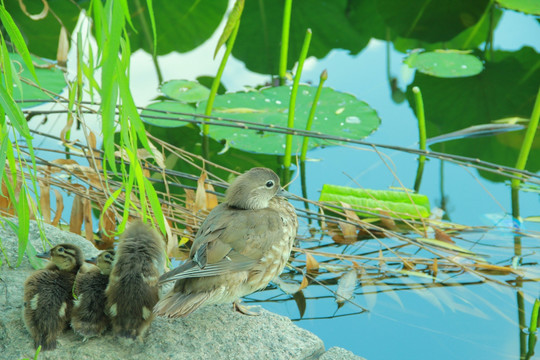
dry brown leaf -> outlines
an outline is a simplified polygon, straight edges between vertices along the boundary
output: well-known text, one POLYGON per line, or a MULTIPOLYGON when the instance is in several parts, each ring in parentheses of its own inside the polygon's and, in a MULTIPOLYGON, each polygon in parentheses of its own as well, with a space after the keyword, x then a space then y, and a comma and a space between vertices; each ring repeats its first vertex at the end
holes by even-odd
POLYGON ((309 282, 305 274, 304 273, 302 281, 298 290, 299 291, 303 290, 305 288, 309 285, 309 282))
POLYGON ((342 275, 338 281, 338 284, 335 295, 337 296, 335 301, 339 304, 343 304, 346 300, 347 301, 353 298, 357 282, 357 269, 352 269, 342 275))
POLYGON ((114 247, 114 234, 116 227, 115 214, 114 210, 110 207, 108 207, 104 214, 101 216, 99 226, 101 237, 100 242, 96 244, 97 248, 102 250, 114 247))
POLYGON ((40 189, 39 201, 41 206, 42 214, 44 222, 50 224, 51 222, 51 218, 50 187, 49 176, 44 176, 43 180, 39 180, 38 182, 40 189))
POLYGON ((438 260, 436 257, 434 260, 433 258, 432 270, 433 282, 437 281, 436 280, 435 278, 437 277, 438 271, 438 260))
POLYGON ((15 210, 12 202, 9 196, 9 193, 6 186, 4 181, 2 181, 1 188, 2 192, 0 195, 0 211, 4 214, 9 215, 13 215, 15 214, 15 210))
POLYGON ((95 244, 94 238, 93 225, 92 212, 92 208, 90 199, 86 198, 83 201, 83 214, 84 220, 85 236, 87 240, 95 244))
POLYGON ((319 209, 320 215, 321 213, 320 220, 320 227, 322 231, 324 231, 328 229, 327 223, 326 223, 325 219, 326 219, 325 215, 324 210, 321 206, 319 209))
POLYGON ((142 172, 144 177, 149 178, 150 178, 151 174, 149 169, 148 166, 148 162, 144 162, 144 164, 142 164, 142 172))
POLYGON ((397 226, 394 220, 393 220, 388 212, 383 210, 380 210, 379 213, 383 216, 379 219, 381 219, 381 226, 386 229, 391 230, 396 230, 397 228, 397 226))
POLYGON ((97 171, 101 171, 103 169, 102 164, 102 160, 98 159, 95 158, 94 149, 96 149, 97 145, 97 141, 94 132, 90 131, 88 134, 87 138, 87 142, 89 149, 87 154, 86 155, 87 160, 90 165, 97 171), (94 154, 94 157, 91 155, 94 154))
POLYGON ((35 21, 44 19, 47 15, 49 10, 49 6, 47 1, 46 0, 42 0, 43 6, 44 6, 42 10, 39 14, 33 15, 28 12, 25 5, 23 0, 19 0, 19 5, 22 12, 31 19, 35 21))
POLYGON ((57 53, 57 64, 60 66, 65 67, 67 64, 67 59, 69 48, 69 42, 67 30, 63 25, 60 30, 58 46, 57 53))
POLYGON ((197 183, 197 189, 195 195, 195 212, 197 212, 201 210, 207 210, 206 204, 206 200, 205 181, 207 177, 207 175, 206 171, 203 171, 200 176, 197 183))
POLYGON ((490 264, 478 263, 473 264, 473 265, 476 269, 476 270, 484 272, 489 272, 493 274, 505 275, 511 273, 516 274, 521 276, 523 275, 522 271, 506 266, 501 266, 490 264))
POLYGON ((72 142, 68 142, 66 139, 66 134, 70 131, 72 127, 74 122, 73 118, 73 114, 70 112, 68 115, 68 119, 64 127, 61 131, 60 136, 60 138, 64 146, 66 146, 70 148, 72 148, 72 142))
POLYGON ((317 261, 311 254, 307 253, 306 254, 306 271, 309 272, 317 272, 319 268, 319 264, 317 261))
MULTIPOLYGON (((206 206, 209 211, 216 207, 218 204, 217 196, 216 195, 212 193, 206 192, 206 206)), ((215 192, 214 188, 211 184, 207 183, 205 185, 205 190, 213 192, 215 192)))
POLYGON ((344 212, 345 216, 348 221, 356 223, 360 223, 360 219, 355 211, 353 210, 351 205, 347 203, 343 202, 340 201, 341 206, 344 208, 344 212))
POLYGON ((153 153, 153 154, 150 155, 155 159, 157 165, 162 169, 166 169, 167 168, 163 154, 159 151, 158 150, 151 141, 148 140, 149 147, 150 147, 153 153))
POLYGON ((338 222, 339 226, 343 234, 344 240, 348 243, 353 243, 356 241, 357 237, 357 227, 354 225, 345 222, 339 221, 338 222))
POLYGON ((84 209, 83 198, 79 195, 75 195, 73 203, 71 212, 69 228, 70 232, 81 235, 81 231, 83 222, 84 214, 83 215, 84 209))
POLYGON ((379 249, 378 257, 379 265, 379 269, 383 269, 386 264, 386 261, 384 259, 383 253, 381 249, 379 249))
POLYGON ((170 212, 170 207, 168 206, 164 209, 164 213, 163 217, 166 235, 166 238, 164 239, 166 243, 166 250, 168 257, 174 257, 177 255, 178 251, 178 238, 176 233, 173 233, 170 225, 168 221, 166 215, 165 217, 166 212, 170 212))
POLYGON ((451 244, 455 244, 455 243, 449 235, 443 231, 435 227, 433 227, 433 228, 435 232, 435 238, 438 240, 451 244))
POLYGON ((53 189, 54 193, 55 193, 56 205, 56 212, 54 218, 51 223, 54 226, 58 226, 60 220, 62 215, 63 209, 64 208, 62 195, 60 193, 57 189, 53 189))

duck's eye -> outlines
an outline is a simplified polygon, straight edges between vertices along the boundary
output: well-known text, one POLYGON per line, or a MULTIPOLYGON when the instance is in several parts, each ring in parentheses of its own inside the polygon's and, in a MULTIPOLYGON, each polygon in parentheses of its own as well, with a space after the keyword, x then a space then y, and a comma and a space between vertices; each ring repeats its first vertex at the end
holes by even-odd
POLYGON ((56 250, 60 253, 63 253, 64 252, 64 248, 63 247, 60 247, 56 250))
POLYGON ((106 260, 112 260, 112 256, 110 254, 106 254, 105 257, 106 260))
POLYGON ((270 180, 264 185, 268 188, 272 188, 274 185, 274 181, 270 180))

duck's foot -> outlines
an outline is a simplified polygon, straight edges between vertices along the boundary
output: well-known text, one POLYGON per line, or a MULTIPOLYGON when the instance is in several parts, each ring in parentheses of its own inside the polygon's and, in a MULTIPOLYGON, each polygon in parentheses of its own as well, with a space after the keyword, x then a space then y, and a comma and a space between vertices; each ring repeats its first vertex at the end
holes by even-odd
POLYGON ((255 306, 250 306, 242 305, 240 300, 238 300, 233 303, 233 309, 245 315, 253 316, 257 316, 261 315, 261 307, 259 306, 253 305, 255 306))

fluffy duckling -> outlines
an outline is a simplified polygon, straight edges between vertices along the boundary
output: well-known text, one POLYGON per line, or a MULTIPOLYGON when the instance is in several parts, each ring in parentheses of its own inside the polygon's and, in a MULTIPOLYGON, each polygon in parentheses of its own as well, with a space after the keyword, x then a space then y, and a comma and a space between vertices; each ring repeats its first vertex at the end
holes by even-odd
POLYGON ((56 348, 56 338, 68 325, 73 304, 72 289, 76 275, 84 260, 83 253, 77 246, 70 244, 60 244, 50 249, 51 262, 43 269, 37 271, 28 277, 24 285, 24 322, 34 341, 35 348, 41 345, 41 350, 51 350, 56 348))
POLYGON ((135 339, 141 339, 153 319, 152 309, 158 300, 158 279, 164 268, 165 260, 164 241, 156 231, 144 223, 138 221, 129 225, 121 237, 115 258, 114 264, 106 291, 106 311, 111 318, 114 333, 120 336, 135 339))
POLYGON ((105 250, 100 253, 96 259, 97 267, 93 266, 85 272, 81 271, 77 274, 74 288, 75 300, 72 314, 71 325, 74 331, 83 336, 85 340, 91 337, 101 335, 110 323, 110 319, 105 313, 105 304, 106 300, 105 291, 109 282, 109 276, 112 269, 115 252, 114 250, 105 250))
POLYGON ((289 257, 297 231, 298 223, 294 207, 283 197, 289 195, 280 186, 280 179, 272 170, 265 168, 253 168, 236 179, 226 192, 226 200, 211 211, 196 234, 190 254, 190 259, 180 266, 161 276, 160 283, 176 281, 173 289, 153 308, 156 314, 171 317, 185 316, 204 305, 234 302, 235 308, 241 312, 251 315, 257 314, 248 310, 239 303, 240 298, 263 288, 275 277, 281 273, 289 257))

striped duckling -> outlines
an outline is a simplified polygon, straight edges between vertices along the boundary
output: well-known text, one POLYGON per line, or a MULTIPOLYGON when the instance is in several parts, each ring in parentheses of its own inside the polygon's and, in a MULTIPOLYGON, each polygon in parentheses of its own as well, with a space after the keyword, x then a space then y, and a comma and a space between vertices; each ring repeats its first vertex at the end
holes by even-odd
POLYGON ((70 244, 58 244, 50 250, 51 262, 43 269, 35 272, 26 279, 24 286, 24 308, 23 312, 25 324, 33 339, 35 348, 41 346, 41 350, 51 350, 56 348, 58 335, 68 326, 73 304, 72 289, 76 275, 84 261, 83 253, 77 246, 70 244))
POLYGON ((130 224, 122 235, 116 254, 114 264, 106 292, 106 310, 110 317, 114 333, 119 336, 135 339, 141 339, 150 325, 154 317, 152 309, 158 301, 158 279, 164 269, 165 259, 164 241, 159 234, 145 223, 137 221, 130 224))
POLYGON ((71 326, 75 332, 83 336, 85 340, 92 337, 101 335, 107 328, 110 324, 110 320, 105 311, 105 306, 106 300, 105 291, 109 282, 109 276, 112 270, 115 254, 115 250, 105 250, 100 253, 97 258, 95 258, 97 266, 93 266, 88 270, 84 272, 82 270, 77 274, 74 289, 75 299, 71 322, 71 326))

